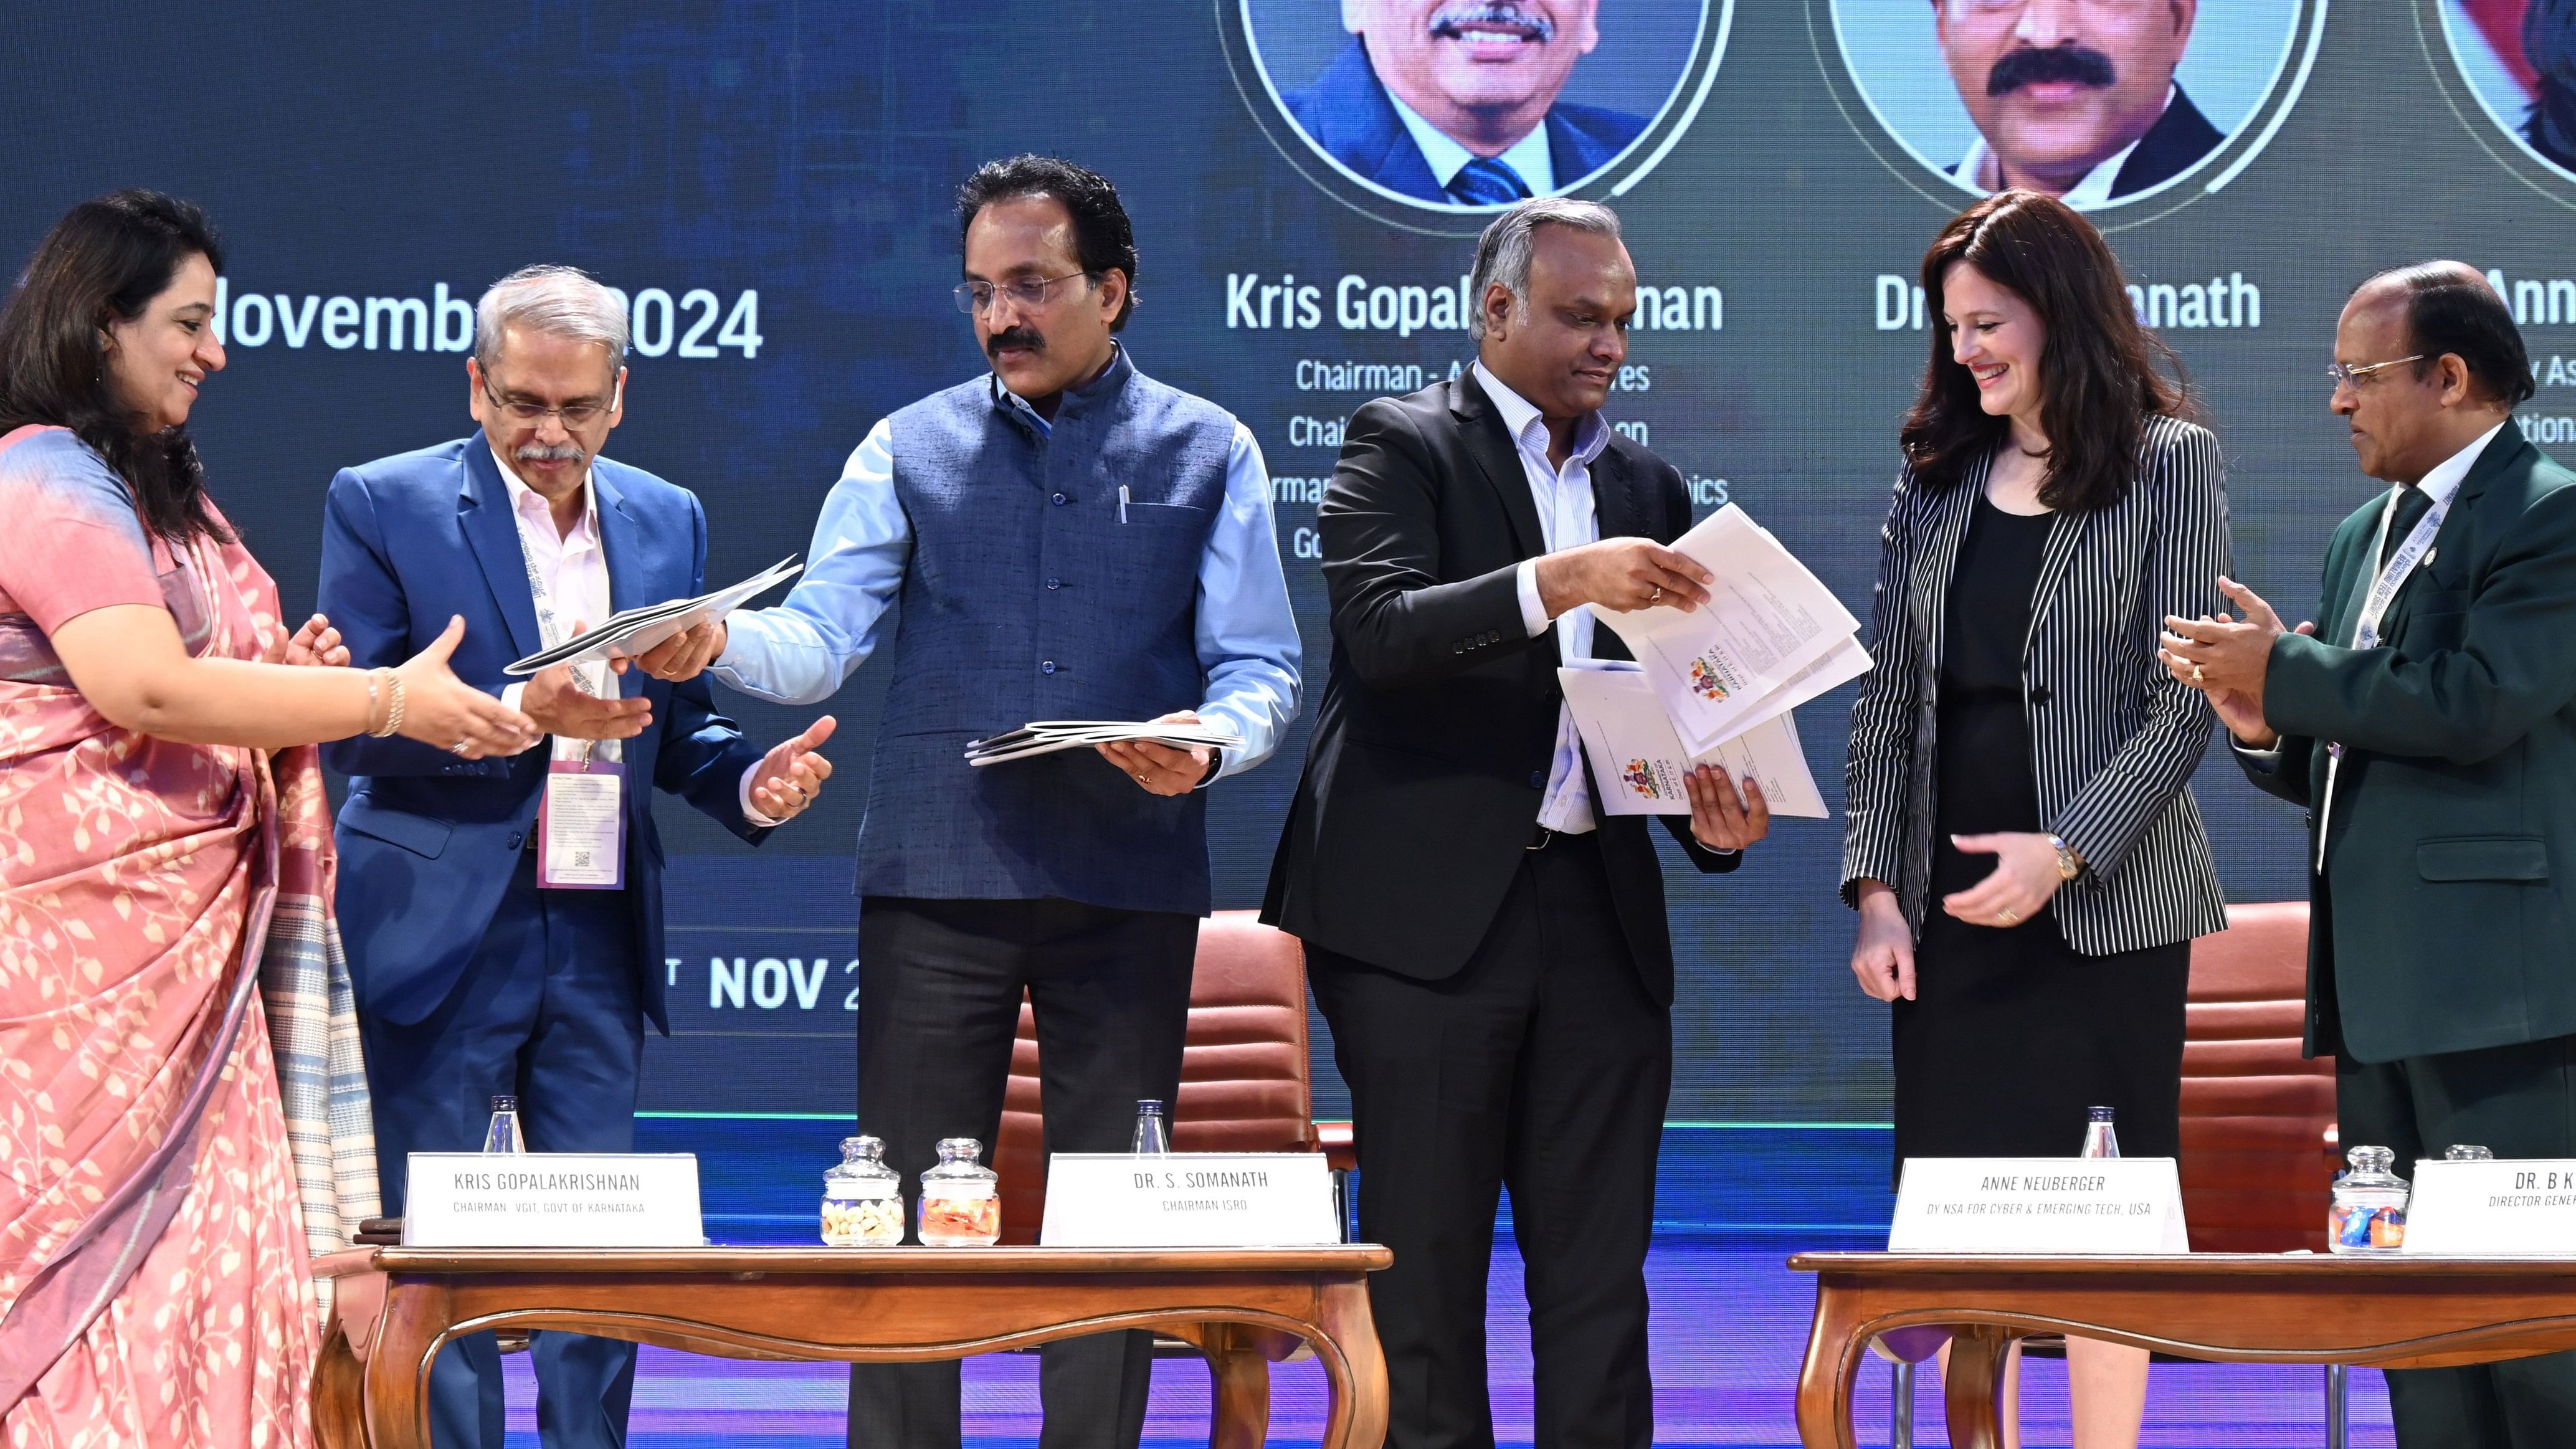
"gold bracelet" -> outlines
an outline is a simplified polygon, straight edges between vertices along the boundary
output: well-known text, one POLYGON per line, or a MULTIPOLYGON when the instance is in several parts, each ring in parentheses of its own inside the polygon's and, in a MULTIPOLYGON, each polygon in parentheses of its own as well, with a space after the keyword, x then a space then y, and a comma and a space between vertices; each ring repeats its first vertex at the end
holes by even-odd
POLYGON ((372 736, 375 722, 379 693, 379 682, 374 671, 369 671, 365 674, 367 690, 367 699, 364 713, 362 717, 362 730, 372 736))
POLYGON ((372 676, 381 675, 387 685, 389 705, 383 726, 368 731, 372 737, 383 738, 393 736, 399 731, 404 719, 406 702, 404 681, 390 667, 370 672, 372 676))

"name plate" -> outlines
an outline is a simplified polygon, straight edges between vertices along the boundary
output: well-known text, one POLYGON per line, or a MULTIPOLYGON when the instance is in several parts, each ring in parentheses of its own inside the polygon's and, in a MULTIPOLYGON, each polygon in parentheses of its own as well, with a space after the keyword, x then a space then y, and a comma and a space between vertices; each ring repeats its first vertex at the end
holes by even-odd
POLYGON ((2576 1253, 2576 1160, 2416 1161, 2402 1252, 2450 1256, 2544 1256, 2576 1253))
POLYGON ((1901 1253, 2029 1254, 2149 1254, 2189 1252, 2175 1159, 2168 1158, 2071 1159, 1917 1158, 1905 1160, 1887 1251, 1901 1253))
POLYGON ((1323 1153, 1163 1154, 1059 1154, 1051 1157, 1040 1241, 1049 1246, 1104 1247, 1274 1247, 1327 1245, 1339 1242, 1329 1167, 1323 1153))
POLYGON ((410 1153, 402 1244, 427 1247, 697 1247, 704 1243, 697 1161, 693 1154, 552 1154, 410 1153))

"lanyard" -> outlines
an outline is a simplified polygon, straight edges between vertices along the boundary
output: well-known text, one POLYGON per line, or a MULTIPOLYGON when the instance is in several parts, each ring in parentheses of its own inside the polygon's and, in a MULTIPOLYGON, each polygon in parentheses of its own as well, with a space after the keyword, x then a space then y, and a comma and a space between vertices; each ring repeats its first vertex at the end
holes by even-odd
MULTIPOLYGON (((570 626, 556 610, 543 571, 529 549, 525 523, 513 507, 513 521, 543 646, 552 649, 570 637, 570 626)), ((621 741, 560 740, 554 741, 553 757, 587 761, 593 758, 614 762, 622 758, 621 741)), ((611 687, 609 670, 605 661, 591 661, 573 667, 574 682, 585 693, 604 699, 611 687)), ((593 531, 596 546, 597 530, 594 520, 593 531)))
MULTIPOLYGON (((2435 499, 2383 567, 2363 601, 2356 623, 2352 647, 2359 650, 2380 647, 2380 624, 2399 589, 2427 555, 2456 492, 2456 486, 2435 499)), ((2323 874, 2335 783, 2344 749, 2340 743, 2328 742, 2329 763, 2324 798, 2318 819, 2316 871, 2323 874)), ((2401 484, 2389 493, 2376 530, 2370 558, 2376 560, 2385 549, 2393 515, 2405 489, 2401 484)))

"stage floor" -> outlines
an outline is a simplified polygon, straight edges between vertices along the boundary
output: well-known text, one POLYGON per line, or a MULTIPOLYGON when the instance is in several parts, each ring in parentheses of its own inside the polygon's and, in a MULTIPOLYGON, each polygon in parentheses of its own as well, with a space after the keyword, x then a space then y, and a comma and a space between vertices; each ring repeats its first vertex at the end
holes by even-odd
MULTIPOLYGON (((1792 1394, 1812 1306, 1812 1280, 1782 1267, 1793 1247, 1875 1247, 1863 1241, 1765 1235, 1693 1236, 1659 1246, 1651 1260, 1658 1445, 1794 1446, 1792 1394)), ((647 1349, 643 1351, 632 1412, 630 1449, 813 1449, 843 1444, 846 1371, 838 1365, 743 1363, 647 1349)), ((2322 1444, 2323 1370, 2313 1367, 2177 1364, 2152 1369, 2145 1445, 2209 1449, 2322 1444)), ((1496 1253, 1489 1303, 1492 1398, 1499 1443, 1530 1444, 1532 1398, 1519 1258, 1506 1241, 1496 1253)), ((965 1365, 965 1436, 968 1446, 1035 1446, 1039 1431, 1036 1357, 998 1354, 965 1365)), ((1195 1358, 1159 1360, 1146 1432, 1150 1445, 1205 1444, 1209 1398, 1206 1372, 1195 1358)), ((1323 1379, 1311 1363, 1275 1365, 1272 1446, 1314 1445, 1323 1421, 1323 1379)), ((2063 1363, 2034 1360, 2025 1377, 2025 1444, 2046 1447, 2070 1442, 2063 1363)), ((2352 1374, 2352 1446, 2392 1446, 2384 1384, 2376 1370, 2352 1374)), ((510 1356, 510 1449, 538 1446, 528 1356, 510 1356)), ((1886 1445, 1890 1405, 1886 1369, 1877 1365, 1861 1404, 1861 1443, 1886 1445)), ((1918 1445, 1945 1444, 1936 1381, 1926 1372, 1917 1388, 1918 1445)))

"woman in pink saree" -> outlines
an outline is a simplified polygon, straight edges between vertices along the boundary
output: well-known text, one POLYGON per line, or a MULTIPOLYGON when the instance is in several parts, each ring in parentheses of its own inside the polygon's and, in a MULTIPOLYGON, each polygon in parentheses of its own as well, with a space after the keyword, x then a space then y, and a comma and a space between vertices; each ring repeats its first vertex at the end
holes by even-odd
POLYGON ((309 1257, 338 1247, 375 1205, 372 1140, 347 978, 331 919, 332 844, 315 743, 366 731, 432 740, 469 758, 516 749, 534 734, 530 721, 455 680, 444 662, 458 631, 397 669, 353 672, 325 619, 287 629, 274 585, 209 499, 185 425, 200 385, 225 362, 210 325, 221 248, 198 208, 150 192, 123 192, 78 206, 46 237, 0 316, 0 1169, 0 1442, 9 1448, 310 1445, 309 1380, 320 1325, 309 1257))

